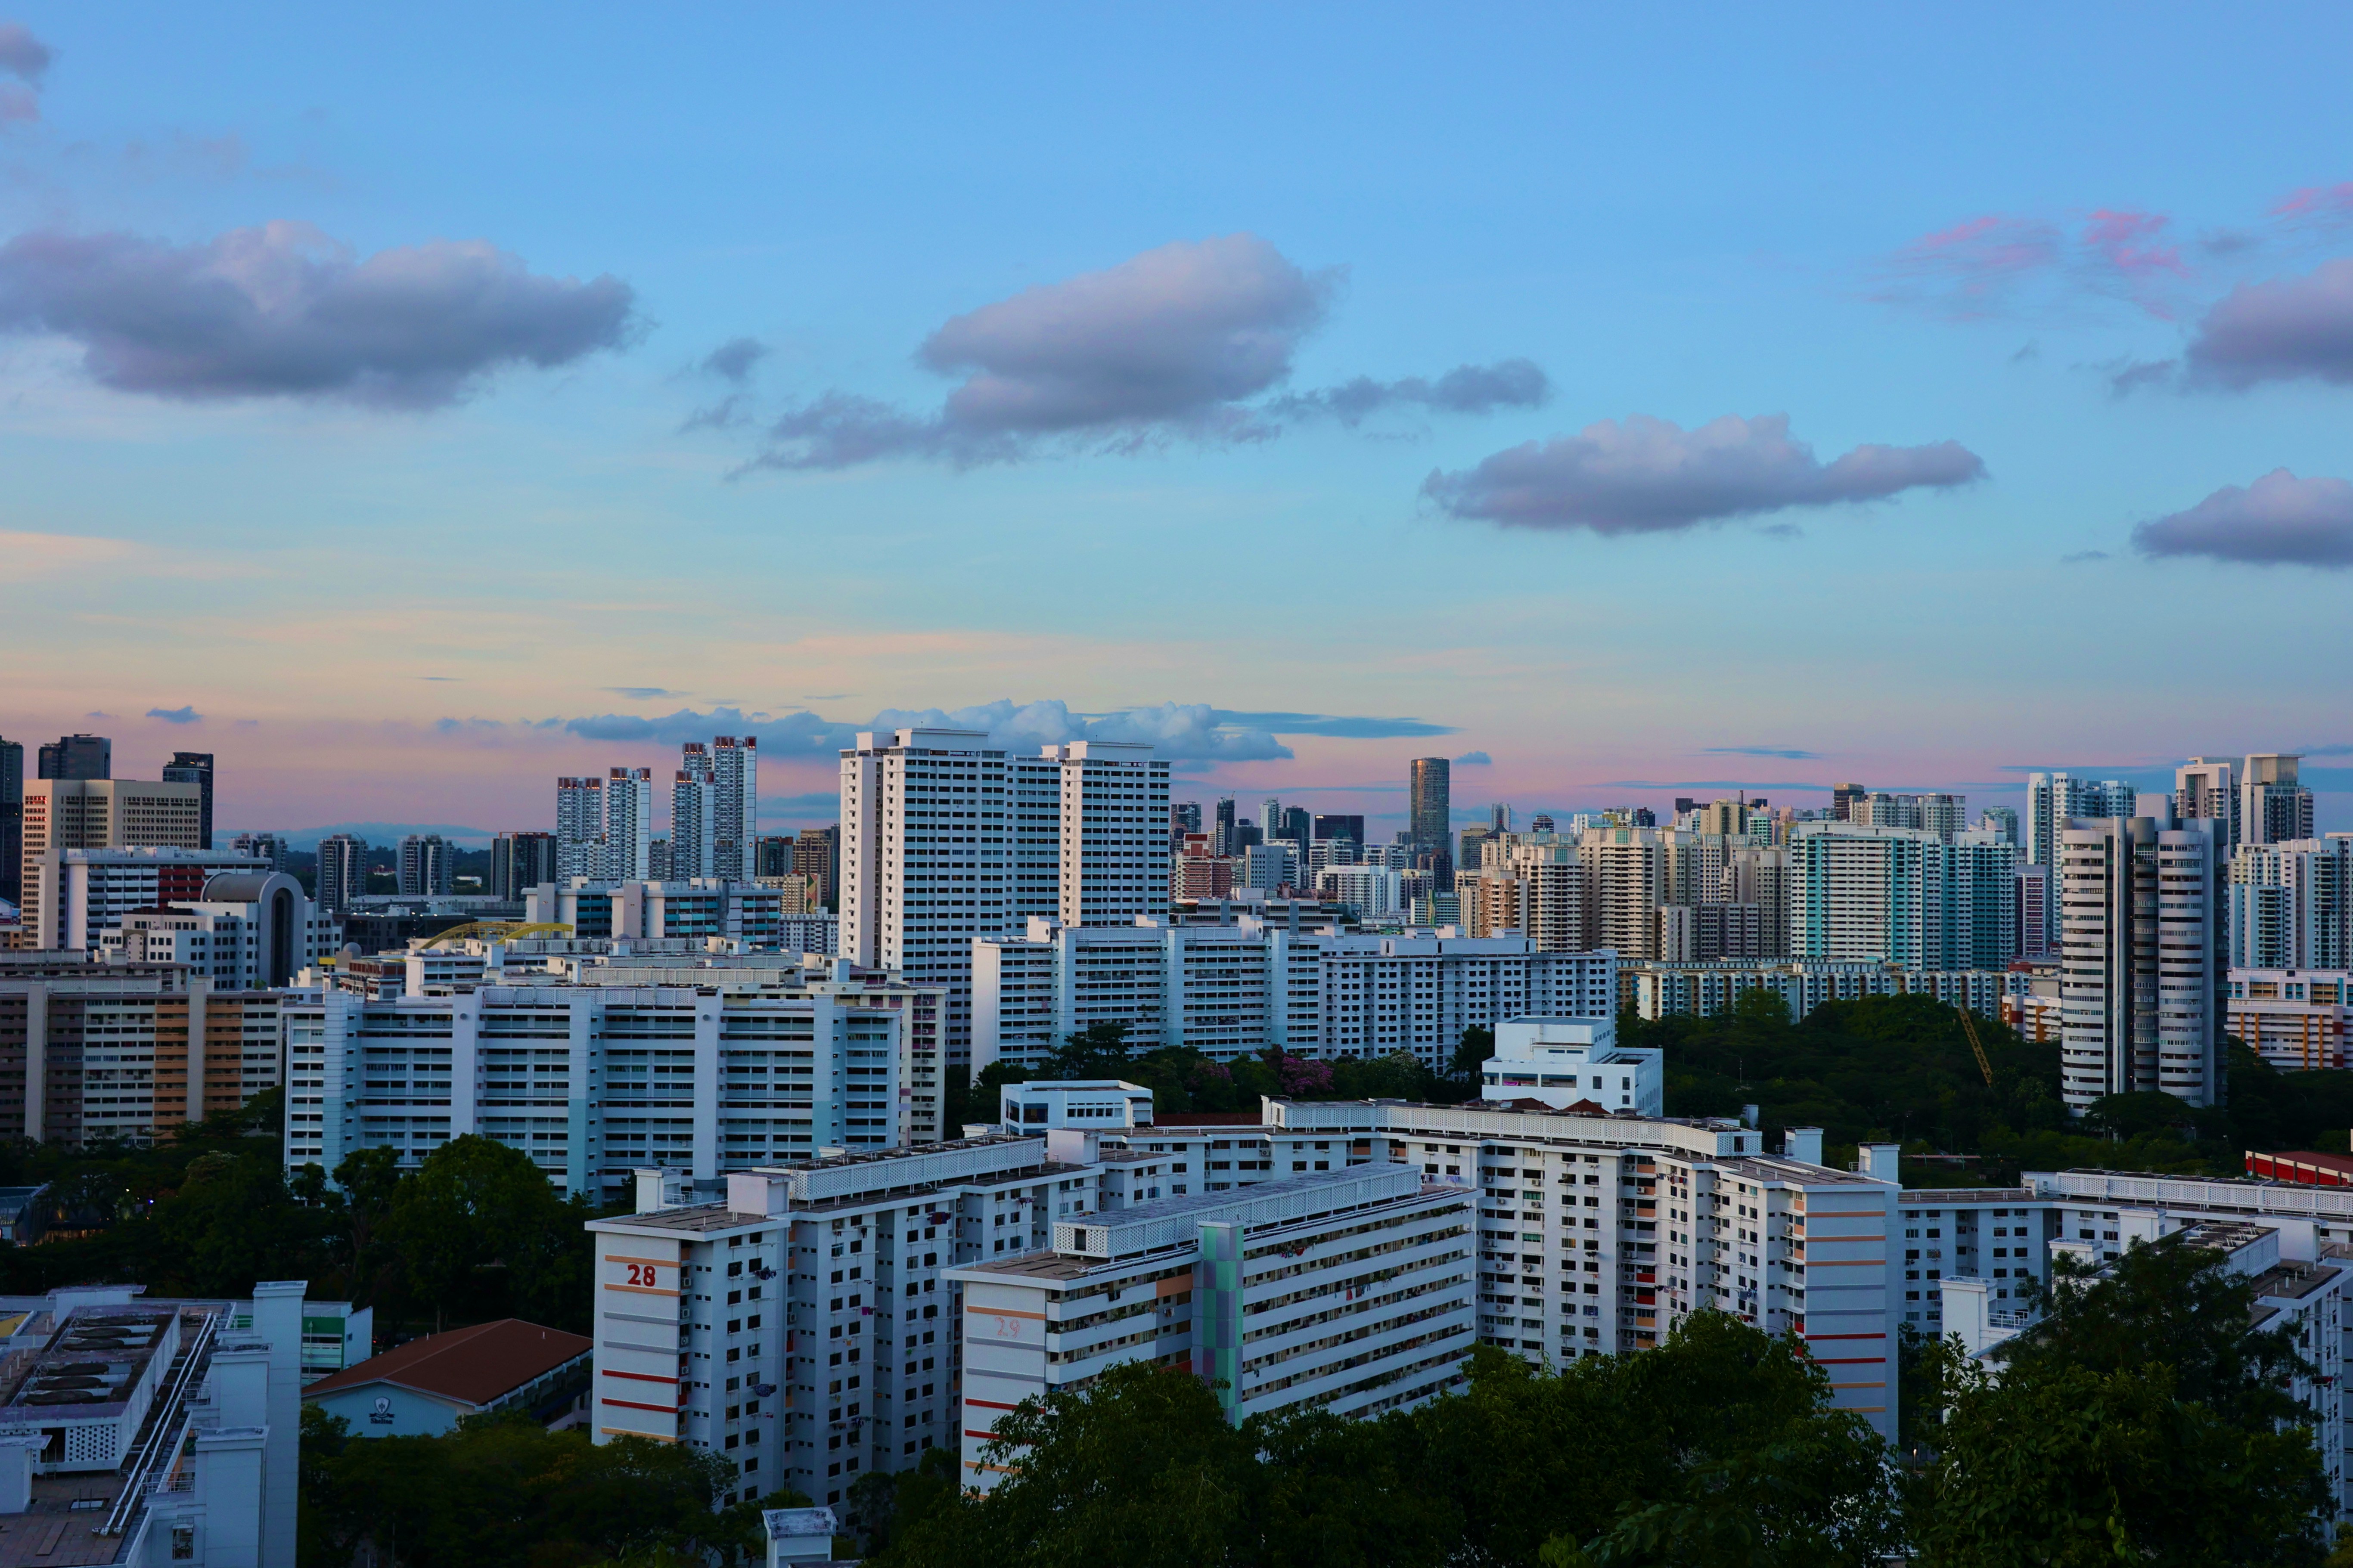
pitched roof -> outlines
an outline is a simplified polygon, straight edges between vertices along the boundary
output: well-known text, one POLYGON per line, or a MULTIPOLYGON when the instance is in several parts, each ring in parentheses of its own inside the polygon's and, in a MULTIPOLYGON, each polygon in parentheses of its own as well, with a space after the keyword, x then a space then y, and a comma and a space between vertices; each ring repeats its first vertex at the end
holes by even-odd
POLYGON ((593 1349, 591 1339, 511 1318, 452 1331, 414 1341, 307 1385, 303 1392, 306 1401, 322 1394, 385 1382, 480 1407, 593 1349))

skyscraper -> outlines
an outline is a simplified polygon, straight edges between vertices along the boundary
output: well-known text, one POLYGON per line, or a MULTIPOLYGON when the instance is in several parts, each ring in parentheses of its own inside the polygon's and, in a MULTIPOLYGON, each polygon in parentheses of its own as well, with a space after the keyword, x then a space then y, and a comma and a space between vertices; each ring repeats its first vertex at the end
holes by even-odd
POLYGON ((2299 754, 2254 754, 2247 756, 2242 775, 2238 840, 2242 844, 2274 844, 2311 838, 2314 828, 2314 802, 2312 793, 2298 782, 2299 754))
POLYGON ((269 832, 249 831, 237 835, 231 841, 230 850, 267 862, 273 871, 286 871, 290 849, 282 835, 269 832))
POLYGON ((651 769, 611 767, 604 791, 603 852, 598 875, 611 880, 643 880, 652 876, 650 846, 653 836, 653 788, 651 769))
POLYGON ((1313 815, 1305 808, 1294 805, 1284 808, 1280 832, 1274 836, 1295 842, 1303 857, 1312 840, 1313 815))
POLYGON ((604 781, 594 777, 560 777, 557 782, 558 794, 555 834, 557 848, 556 879, 563 881, 577 877, 601 878, 604 868, 604 781))
POLYGON ((1419 855, 1432 856, 1431 868, 1438 872, 1440 887, 1451 884, 1451 763, 1444 757, 1426 757, 1412 760, 1409 764, 1409 842, 1419 855))
POLYGON ((1835 783, 1831 794, 1831 816, 1839 820, 1851 820, 1854 805, 1867 796, 1869 792, 1859 783, 1835 783))
POLYGON ((2221 825, 2218 830, 2222 853, 2227 857, 2241 841, 2240 795, 2236 785, 2236 764, 2231 760, 2196 757, 2177 769, 2173 805, 2174 815, 2184 820, 2212 820, 2221 825))
POLYGON ((1237 853, 1237 824, 1236 803, 1233 797, 1221 797, 1217 805, 1213 830, 1213 851, 1218 858, 1228 857, 1237 853))
POLYGON ((2168 795, 2147 795, 2140 815, 2078 819, 2060 831, 2061 979, 2063 1097, 2072 1114, 2084 1114, 2102 1095, 2160 1090, 2196 1105, 2220 1104, 2222 1089, 2221 1029, 2228 970, 2223 942, 2219 820, 2178 818, 2168 795))
POLYGON ((2053 866, 2045 941, 2055 949, 2060 934, 2060 907, 2063 895, 2063 880, 2057 871, 2060 837, 2070 821, 2080 818, 2130 817, 2136 810, 2136 792, 2129 783, 2117 780, 2094 781, 2060 773, 2032 773, 2028 775, 2028 807, 2020 847, 2025 864, 2053 866))
POLYGON ((1258 820, 1263 839, 1271 839, 1282 836, 1282 807, 1278 797, 1269 796, 1262 800, 1258 820))
POLYGON ((1362 814, 1316 814, 1313 819, 1312 837, 1316 840, 1335 839, 1348 839, 1361 847, 1366 844, 1364 819, 1362 814))
POLYGON ((317 850, 316 892, 312 901, 322 911, 341 912, 366 890, 368 846, 365 840, 348 834, 333 834, 322 838, 317 850))
POLYGON ((408 835, 398 845, 397 889, 402 896, 421 897, 446 896, 454 891, 454 848, 438 835, 408 835))
POLYGON ((531 888, 555 880, 558 840, 553 833, 521 831, 498 836, 493 842, 489 889, 491 896, 505 900, 521 900, 531 888))
POLYGON ((1512 830, 1513 808, 1508 803, 1492 803, 1489 809, 1489 824, 1491 832, 1496 835, 1509 834, 1512 830))
POLYGON ((1140 919, 1166 920, 1169 901, 1168 857, 1165 835, 1155 830, 1168 814, 1169 763, 1155 757, 1150 745, 1083 742, 1041 748, 1044 760, 1059 764, 1060 809, 1059 825, 1060 920, 1067 926, 1129 925, 1140 919))
POLYGON ((89 734, 74 734, 38 747, 37 775, 39 779, 86 780, 103 780, 111 778, 111 739, 89 734))
POLYGON ((2342 970, 2353 967, 2353 838, 2335 834, 2327 838, 2241 846, 2229 868, 2227 936, 2231 967, 2256 969, 2342 970))
POLYGON ((1177 802, 1172 805, 1171 815, 1172 830, 1178 833, 1199 833, 1202 829, 1202 812, 1200 802, 1177 802))
POLYGON ((713 786, 711 868, 702 873, 746 882, 754 879, 757 828, 756 736, 718 736, 712 744, 711 765, 713 786))
POLYGON ((0 740, 0 898, 14 903, 21 897, 24 761, 24 749, 21 743, 0 740))
POLYGON ((163 782, 196 784, 199 787, 201 847, 210 849, 213 846, 214 798, 214 754, 183 751, 175 752, 172 762, 162 770, 163 782))
POLYGON ((838 824, 822 827, 803 828, 795 839, 790 872, 812 879, 818 902, 828 909, 838 910, 840 878, 841 831, 838 824))
POLYGON ((719 791, 709 752, 702 742, 686 742, 681 749, 681 763, 674 775, 671 797, 670 876, 681 880, 717 874, 717 798, 719 791))

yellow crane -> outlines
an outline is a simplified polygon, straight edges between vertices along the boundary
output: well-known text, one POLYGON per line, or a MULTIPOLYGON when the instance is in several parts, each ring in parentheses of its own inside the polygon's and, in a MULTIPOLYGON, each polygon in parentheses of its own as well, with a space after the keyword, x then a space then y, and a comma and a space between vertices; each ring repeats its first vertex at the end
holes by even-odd
POLYGON ((1956 1005, 1964 1031, 1988 1089, 1993 1088, 1993 1075, 1989 1061, 1975 1026, 1973 1015, 1965 1005, 1956 1005))

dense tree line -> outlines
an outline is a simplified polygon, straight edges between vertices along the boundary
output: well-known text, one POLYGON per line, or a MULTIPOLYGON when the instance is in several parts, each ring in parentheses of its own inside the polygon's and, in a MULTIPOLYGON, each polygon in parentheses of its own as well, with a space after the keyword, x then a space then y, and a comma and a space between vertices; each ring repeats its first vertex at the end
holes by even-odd
POLYGON ((1124 1023, 1099 1023, 1067 1037, 1044 1064, 1034 1069, 1002 1061, 987 1066, 956 1106, 958 1121, 994 1121, 1001 1086, 1030 1080, 1122 1079, 1153 1089, 1156 1113, 1258 1111, 1262 1095, 1301 1100, 1397 1099, 1452 1104, 1476 1094, 1475 1065, 1492 1051, 1492 1034, 1479 1027, 1467 1032, 1445 1074, 1431 1071, 1407 1050, 1372 1058, 1345 1058, 1330 1061, 1293 1056, 1275 1047, 1224 1062, 1191 1047, 1165 1047, 1144 1051, 1134 1048, 1124 1023))
POLYGON ((23 1143, 0 1147, 0 1183, 50 1184, 45 1202, 58 1235, 30 1247, 0 1247, 0 1292, 37 1293, 71 1282, 143 1282, 157 1295, 231 1298, 248 1295, 256 1279, 306 1279, 312 1298, 375 1307, 379 1339, 511 1315, 582 1332, 589 1312, 590 1248, 582 1223, 598 1212, 582 1200, 562 1198, 527 1156, 487 1137, 461 1136, 437 1149, 416 1171, 403 1172, 393 1150, 360 1150, 336 1168, 332 1183, 315 1166, 289 1173, 280 1155, 279 1096, 274 1092, 145 1145, 100 1145, 78 1152, 23 1143))
POLYGON ((1003 1421, 989 1462, 1009 1467, 992 1497, 960 1491, 944 1451, 919 1472, 862 1482, 856 1512, 880 1568, 1046 1568, 1089 1562, 1246 1568, 1427 1568, 1460 1564, 1567 1568, 1861 1568, 1900 1553, 1925 1568, 2089 1567, 2093 1563, 2314 1565, 2324 1561, 2327 1489, 2312 1436, 2277 1381, 2296 1364, 2295 1346, 2250 1324, 2251 1286, 2210 1252, 2166 1245, 2139 1250, 2105 1279, 2063 1275, 2046 1324, 1991 1367, 1944 1347, 1915 1347, 1905 1444, 1888 1449, 1859 1417, 1831 1409, 1827 1375, 1795 1338, 1775 1339, 1716 1312, 1692 1317, 1657 1351, 1544 1370, 1482 1346, 1467 1393, 1365 1422, 1296 1411, 1228 1426, 1209 1389, 1185 1372, 1135 1363, 1109 1371, 1089 1387, 1029 1401, 1003 1421))
POLYGON ((1787 1126, 1821 1126, 1831 1163, 1843 1163, 1861 1142, 1900 1142, 1908 1154, 1972 1155, 1970 1163, 1907 1162, 1903 1177, 1911 1186, 2013 1182, 2021 1170, 2093 1166, 2159 1172, 2238 1173, 2247 1149, 2328 1148, 2343 1152, 2353 1121, 2353 1071, 2280 1072, 2233 1040, 2228 1047, 2228 1104, 2201 1110, 2161 1093, 2111 1096, 2096 1103, 2088 1119, 2070 1121, 2061 1095, 2058 1044, 2027 1040, 1999 1022, 1979 1017, 1975 1024, 1994 1074, 1989 1087, 1977 1065, 1955 1008, 1919 995, 1873 997, 1826 1004, 1794 1024, 1777 997, 1752 991, 1726 1016, 1647 1020, 1620 1016, 1620 1043, 1663 1048, 1669 1115, 1737 1116, 1748 1103, 1759 1106, 1770 1149, 1787 1126))
POLYGON ((343 1420, 306 1406, 302 1431, 299 1552, 300 1568, 346 1568, 365 1542, 388 1568, 577 1568, 607 1562, 652 1568, 723 1568, 765 1556, 762 1509, 807 1506, 798 1494, 782 1491, 754 1502, 718 1505, 734 1479, 732 1465, 706 1450, 629 1436, 596 1446, 584 1429, 551 1433, 526 1415, 469 1416, 451 1433, 435 1436, 352 1437, 343 1420))

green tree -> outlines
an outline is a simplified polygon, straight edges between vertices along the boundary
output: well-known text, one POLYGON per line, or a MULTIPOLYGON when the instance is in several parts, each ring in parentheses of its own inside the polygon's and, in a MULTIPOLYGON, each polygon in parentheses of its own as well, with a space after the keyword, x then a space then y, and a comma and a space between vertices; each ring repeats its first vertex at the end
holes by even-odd
POLYGON ((1449 1063, 1448 1075, 1455 1079, 1473 1084, 1478 1082, 1485 1062, 1493 1055, 1494 1038, 1492 1028, 1476 1025, 1465 1027, 1449 1063))
POLYGON ((1923 1563, 1940 1568, 2080 1568, 2127 1562, 2160 1568, 2318 1563, 2322 1552, 2316 1512, 2327 1505, 2328 1489, 2306 1429, 2250 1430, 2179 1394, 2173 1368, 2158 1363, 2106 1372, 2058 1361, 2032 1361, 1994 1372, 1955 1356, 1941 1381, 1948 1402, 1933 1466, 1920 1483, 1910 1515, 1910 1535, 1923 1563))
POLYGON ((582 1225, 593 1213, 583 1202, 561 1199, 530 1157, 493 1139, 469 1133, 440 1146, 395 1190, 380 1235, 400 1258, 406 1282, 433 1311, 436 1331, 453 1317, 471 1321, 505 1313, 559 1327, 585 1326, 590 1275, 587 1239, 582 1225))
POLYGON ((2063 1256, 2053 1259, 2052 1283, 2042 1302, 2042 1317, 2033 1329, 2000 1348, 2004 1373, 2066 1366, 2111 1374, 2160 1363, 2171 1368, 2175 1396, 2204 1406, 2220 1418, 2248 1432, 2268 1431, 2276 1423, 2306 1419, 2307 1412, 2281 1386, 2292 1374, 2312 1373, 2285 1327, 2265 1330, 2253 1325, 2254 1280, 2232 1272, 2224 1254, 2173 1239, 2130 1247, 2114 1262, 2094 1271, 2063 1256))

